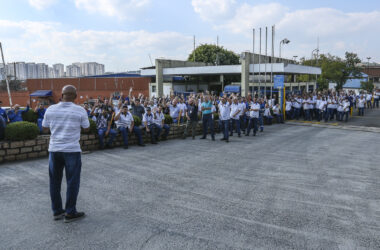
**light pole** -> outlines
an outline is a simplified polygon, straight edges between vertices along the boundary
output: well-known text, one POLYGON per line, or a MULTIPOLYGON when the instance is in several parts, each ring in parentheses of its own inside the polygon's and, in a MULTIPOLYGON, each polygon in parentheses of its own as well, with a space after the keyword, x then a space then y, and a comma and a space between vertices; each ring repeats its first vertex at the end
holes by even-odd
POLYGON ((298 56, 293 56, 293 60, 296 62, 298 56))
POLYGON ((367 67, 367 80, 369 83, 369 62, 371 58, 372 57, 367 57, 368 62, 367 67))
POLYGON ((289 42, 291 41, 286 38, 280 41, 279 50, 279 56, 281 59, 281 46, 282 44, 286 44, 291 43, 289 42))

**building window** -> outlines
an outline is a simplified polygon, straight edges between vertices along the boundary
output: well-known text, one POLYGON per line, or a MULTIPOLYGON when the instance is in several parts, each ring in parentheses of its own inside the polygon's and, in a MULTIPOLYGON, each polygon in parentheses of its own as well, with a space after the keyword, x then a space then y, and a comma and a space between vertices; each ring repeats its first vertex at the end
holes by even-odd
POLYGON ((152 85, 152 93, 155 93, 156 91, 156 86, 154 85, 152 85))

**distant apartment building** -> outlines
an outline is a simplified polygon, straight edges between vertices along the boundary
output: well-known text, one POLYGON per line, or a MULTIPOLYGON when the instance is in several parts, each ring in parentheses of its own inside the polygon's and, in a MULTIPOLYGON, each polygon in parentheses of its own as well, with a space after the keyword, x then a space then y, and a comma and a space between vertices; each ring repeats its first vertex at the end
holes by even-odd
POLYGON ((72 64, 74 65, 70 65, 66 66, 66 77, 77 77, 81 76, 81 68, 79 66, 72 64))
POLYGON ((53 68, 56 74, 55 78, 60 78, 65 76, 64 65, 60 63, 56 64, 55 65, 54 63, 53 68))
POLYGON ((29 63, 26 63, 27 79, 33 79, 37 78, 37 67, 35 63, 33 62, 29 63))

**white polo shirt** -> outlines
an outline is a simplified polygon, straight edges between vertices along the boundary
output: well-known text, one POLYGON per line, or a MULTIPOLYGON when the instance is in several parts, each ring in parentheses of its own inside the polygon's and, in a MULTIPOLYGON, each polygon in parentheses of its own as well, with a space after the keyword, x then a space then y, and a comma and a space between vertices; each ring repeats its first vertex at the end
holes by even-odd
POLYGON ((250 109, 252 109, 256 110, 258 111, 253 111, 251 110, 250 113, 250 117, 253 118, 259 118, 259 116, 260 104, 258 103, 251 102, 250 105, 250 109))
POLYGON ((224 105, 221 101, 219 104, 219 111, 220 115, 219 119, 223 121, 229 120, 230 118, 230 113, 231 111, 229 102, 226 102, 224 105))
POLYGON ((128 112, 124 115, 125 114, 121 113, 119 119, 115 122, 117 127, 117 128, 122 127, 124 127, 130 129, 131 127, 132 122, 134 121, 133 116, 130 112, 128 112))
POLYGON ((160 113, 157 112, 153 114, 153 122, 158 125, 161 126, 162 124, 162 122, 165 118, 163 113, 162 112, 160 113))
POLYGON ((49 147, 49 152, 81 152, 79 140, 80 141, 81 128, 89 128, 90 124, 88 118, 86 110, 82 107, 71 102, 60 102, 60 103, 50 106, 46 111, 42 124, 43 127, 50 128, 51 133, 49 147))
POLYGON ((240 117, 240 115, 242 107, 239 103, 237 104, 233 104, 235 103, 231 104, 231 108, 230 117, 233 119, 238 120, 240 117), (233 114, 238 113, 235 115, 233 114))

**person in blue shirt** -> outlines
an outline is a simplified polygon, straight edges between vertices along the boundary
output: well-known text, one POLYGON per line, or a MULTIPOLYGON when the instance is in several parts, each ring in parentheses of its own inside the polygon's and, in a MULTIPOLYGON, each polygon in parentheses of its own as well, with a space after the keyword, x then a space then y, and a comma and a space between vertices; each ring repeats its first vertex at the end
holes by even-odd
POLYGON ((214 125, 212 117, 212 102, 207 94, 204 98, 204 102, 201 105, 202 116, 203 126, 203 137, 199 138, 202 139, 206 139, 208 128, 209 126, 211 132, 212 140, 215 141, 214 126, 214 125))
POLYGON ((37 113, 37 124, 40 130, 40 134, 41 133, 43 132, 42 128, 42 124, 46 110, 46 108, 44 108, 44 104, 38 102, 36 108, 34 110, 35 113, 37 113))
POLYGON ((10 111, 9 109, 8 116, 10 123, 16 122, 23 121, 22 114, 28 112, 30 107, 29 106, 29 102, 27 102, 27 108, 24 110, 20 110, 20 105, 16 104, 10 111))
POLYGON ((6 124, 8 119, 7 114, 5 110, 1 108, 2 102, 1 100, 0 102, 0 139, 4 139, 5 134, 5 130, 6 124))

